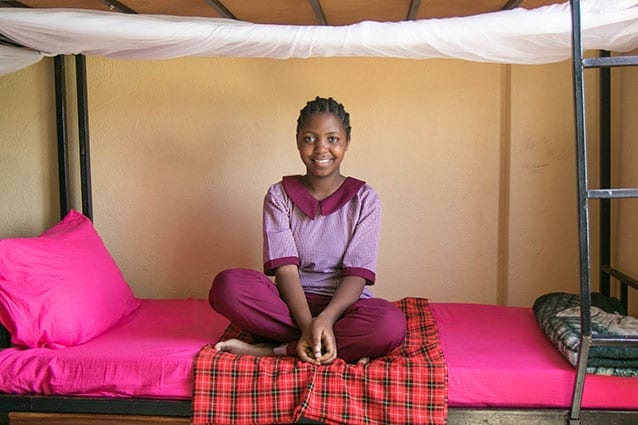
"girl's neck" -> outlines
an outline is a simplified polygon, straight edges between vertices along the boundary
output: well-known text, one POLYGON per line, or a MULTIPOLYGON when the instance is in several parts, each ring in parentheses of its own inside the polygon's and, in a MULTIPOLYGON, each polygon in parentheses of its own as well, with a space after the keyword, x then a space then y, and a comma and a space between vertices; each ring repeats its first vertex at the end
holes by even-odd
POLYGON ((320 201, 328 197, 338 190, 345 180, 346 179, 342 174, 336 174, 335 176, 323 177, 318 177, 305 174, 307 175, 302 176, 302 181, 307 189, 313 197, 320 201))

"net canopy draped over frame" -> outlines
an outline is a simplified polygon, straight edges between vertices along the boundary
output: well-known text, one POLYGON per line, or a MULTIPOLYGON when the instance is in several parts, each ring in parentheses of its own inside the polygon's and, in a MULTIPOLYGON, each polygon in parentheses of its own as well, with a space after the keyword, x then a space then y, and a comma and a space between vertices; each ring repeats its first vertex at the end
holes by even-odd
MULTIPOLYGON (((42 57, 60 54, 83 54, 138 59, 164 59, 191 56, 253 57, 283 59, 293 58, 355 56, 420 59, 435 58, 453 58, 482 62, 520 64, 539 64, 563 61, 571 56, 571 16, 569 2, 528 10, 523 8, 458 18, 430 19, 395 22, 365 22, 342 26, 308 26, 257 24, 221 18, 200 18, 154 15, 139 15, 71 9, 0 8, 0 34, 25 48, 0 45, 0 75, 16 71, 39 61, 42 57)), ((629 51, 638 48, 638 0, 583 0, 581 4, 583 45, 586 50, 629 51)))

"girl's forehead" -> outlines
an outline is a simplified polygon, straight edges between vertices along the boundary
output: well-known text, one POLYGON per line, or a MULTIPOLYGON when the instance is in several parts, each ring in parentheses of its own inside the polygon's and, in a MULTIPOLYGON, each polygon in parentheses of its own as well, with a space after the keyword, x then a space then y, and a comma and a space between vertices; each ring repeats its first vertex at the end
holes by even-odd
POLYGON ((310 115, 303 120, 301 128, 306 129, 319 127, 332 128, 339 131, 344 131, 344 126, 340 119, 334 114, 330 112, 315 112, 310 115))

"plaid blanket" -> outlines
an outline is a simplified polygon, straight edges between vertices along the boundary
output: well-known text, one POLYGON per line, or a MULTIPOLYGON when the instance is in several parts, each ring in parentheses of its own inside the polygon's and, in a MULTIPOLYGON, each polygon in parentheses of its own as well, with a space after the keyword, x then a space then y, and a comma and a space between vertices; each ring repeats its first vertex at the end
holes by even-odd
MULTIPOLYGON (((405 298, 394 303, 406 314, 408 330, 404 344, 385 356, 371 361, 366 365, 347 364, 339 358, 329 365, 316 367, 292 357, 272 357, 240 356, 215 350, 212 345, 205 346, 197 355, 194 363, 193 424, 271 424, 296 422, 303 417, 329 424, 445 424, 447 417, 447 366, 440 346, 436 324, 431 314, 427 300, 420 298, 405 298)), ((252 342, 251 336, 231 325, 221 339, 236 337, 252 342)))

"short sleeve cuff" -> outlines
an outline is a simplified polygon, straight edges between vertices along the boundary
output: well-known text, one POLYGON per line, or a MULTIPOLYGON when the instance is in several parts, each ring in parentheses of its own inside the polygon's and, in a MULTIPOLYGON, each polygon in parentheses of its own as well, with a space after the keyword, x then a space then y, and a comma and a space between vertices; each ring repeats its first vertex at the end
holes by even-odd
POLYGON ((267 261, 264 265, 264 273, 269 276, 273 276, 276 268, 286 265, 294 265, 299 266, 300 262, 298 257, 283 257, 267 261))
POLYGON ((366 280, 366 285, 373 285, 375 282, 376 274, 368 269, 362 268, 352 267, 348 267, 343 269, 342 274, 343 277, 350 276, 355 276, 360 277, 366 280))

